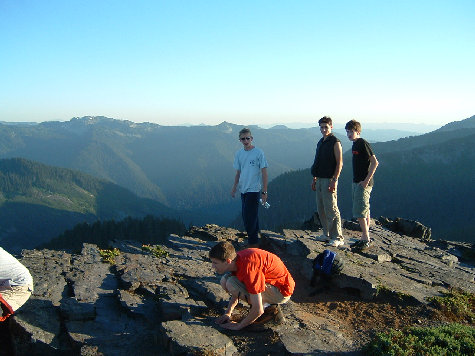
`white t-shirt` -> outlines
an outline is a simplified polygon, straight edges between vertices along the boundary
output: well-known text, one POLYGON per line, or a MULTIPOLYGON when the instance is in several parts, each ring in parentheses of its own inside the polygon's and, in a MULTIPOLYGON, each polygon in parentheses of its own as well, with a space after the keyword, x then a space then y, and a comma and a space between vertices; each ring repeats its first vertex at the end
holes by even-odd
POLYGON ((240 172, 239 185, 239 191, 243 194, 249 192, 259 192, 262 188, 262 174, 261 169, 268 167, 268 165, 262 150, 256 147, 248 151, 243 148, 236 152, 233 167, 240 172))
POLYGON ((17 259, 0 247, 0 286, 28 286, 33 285, 33 281, 32 277, 27 268, 20 263, 17 259))

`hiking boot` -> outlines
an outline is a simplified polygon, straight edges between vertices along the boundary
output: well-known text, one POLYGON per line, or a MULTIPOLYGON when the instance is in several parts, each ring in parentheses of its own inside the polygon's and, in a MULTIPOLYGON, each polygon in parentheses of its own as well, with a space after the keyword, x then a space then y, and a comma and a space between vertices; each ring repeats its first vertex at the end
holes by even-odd
POLYGON ((273 304, 266 308, 265 307, 264 313, 258 318, 253 322, 253 324, 260 325, 264 324, 270 321, 274 321, 276 324, 280 324, 284 322, 285 320, 284 316, 280 307, 278 304, 273 304))
POLYGON ((364 242, 364 240, 357 240, 357 241, 351 244, 350 245, 350 249, 352 249, 356 248, 364 242))
POLYGON ((363 251, 370 247, 372 245, 372 241, 364 241, 360 246, 361 251, 363 251))
POLYGON ((340 238, 335 238, 337 239, 333 239, 329 241, 327 245, 330 246, 334 247, 338 247, 344 244, 344 240, 340 238))
POLYGON ((351 246, 352 251, 363 251, 370 247, 372 245, 372 241, 370 240, 360 240, 356 242, 351 246))

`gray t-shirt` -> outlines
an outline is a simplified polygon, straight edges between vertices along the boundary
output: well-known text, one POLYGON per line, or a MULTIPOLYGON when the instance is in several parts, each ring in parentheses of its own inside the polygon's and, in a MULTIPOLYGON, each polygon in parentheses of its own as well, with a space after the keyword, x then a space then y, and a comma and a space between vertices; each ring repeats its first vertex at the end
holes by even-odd
POLYGON ((31 275, 26 267, 21 264, 18 260, 2 248, 0 246, 0 286, 33 286, 33 280, 31 275))
POLYGON ((268 165, 262 150, 256 147, 248 151, 243 148, 236 152, 233 167, 240 172, 239 185, 239 190, 242 194, 249 192, 259 192, 262 188, 262 174, 261 169, 268 167, 268 165))

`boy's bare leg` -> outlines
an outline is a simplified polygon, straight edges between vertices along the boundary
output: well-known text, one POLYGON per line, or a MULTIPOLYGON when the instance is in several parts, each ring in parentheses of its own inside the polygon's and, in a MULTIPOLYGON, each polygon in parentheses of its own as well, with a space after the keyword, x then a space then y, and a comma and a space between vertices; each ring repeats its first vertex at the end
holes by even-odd
POLYGON ((362 234, 361 240, 368 241, 369 241, 369 225, 370 225, 369 221, 369 217, 364 217, 366 218, 358 218, 358 222, 359 222, 361 228, 362 234))

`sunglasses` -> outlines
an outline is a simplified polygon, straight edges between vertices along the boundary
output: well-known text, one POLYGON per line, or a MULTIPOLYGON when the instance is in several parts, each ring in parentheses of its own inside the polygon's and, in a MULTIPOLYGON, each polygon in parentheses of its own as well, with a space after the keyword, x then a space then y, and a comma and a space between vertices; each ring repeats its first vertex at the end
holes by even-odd
POLYGON ((250 140, 251 140, 251 137, 244 137, 240 138, 241 141, 250 140))

